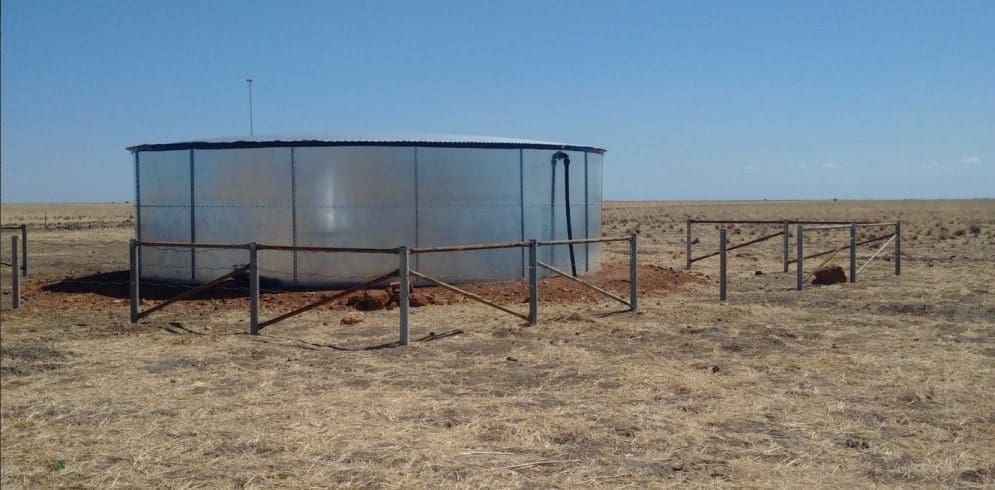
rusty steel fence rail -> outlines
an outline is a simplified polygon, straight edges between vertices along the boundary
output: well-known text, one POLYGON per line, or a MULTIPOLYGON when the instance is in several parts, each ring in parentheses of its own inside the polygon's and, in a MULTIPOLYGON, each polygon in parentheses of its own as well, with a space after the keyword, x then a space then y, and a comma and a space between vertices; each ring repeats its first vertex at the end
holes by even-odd
POLYGON ((19 250, 18 241, 19 237, 15 235, 11 237, 11 258, 10 262, 6 262, 0 261, 0 265, 11 267, 12 285, 11 297, 12 299, 12 309, 16 310, 21 308, 21 289, 20 284, 21 274, 18 273, 20 268, 22 273, 27 269, 21 269, 20 264, 19 250))
POLYGON ((687 219, 686 224, 686 239, 685 243, 686 269, 690 270, 694 262, 719 255, 718 251, 699 257, 693 257, 692 252, 694 240, 692 229, 693 224, 718 224, 722 225, 733 224, 782 225, 782 230, 777 233, 771 234, 749 242, 729 247, 728 251, 754 244, 779 236, 783 236, 782 245, 782 254, 783 272, 788 273, 790 264, 795 262, 790 257, 791 249, 790 243, 791 233, 791 227, 805 226, 809 229, 827 229, 844 228, 855 224, 859 227, 888 226, 895 226, 897 221, 863 221, 851 220, 847 221, 829 220, 714 220, 705 220, 687 219))
MULTIPOLYGON (((773 238, 784 235, 784 231, 781 231, 776 233, 770 234, 750 241, 727 248, 726 250, 730 251, 767 240, 773 238)), ((718 255, 722 252, 718 251, 694 258, 689 261, 692 263, 718 255)), ((724 241, 720 240, 720 243, 725 243, 724 241)), ((725 228, 721 229, 725 231, 725 228)))
POLYGON ((778 237, 783 237, 782 246, 783 272, 788 273, 790 264, 796 264, 796 289, 800 291, 804 289, 805 276, 804 271, 804 260, 818 257, 829 256, 822 265, 829 261, 839 252, 849 248, 849 282, 855 283, 859 274, 891 243, 895 243, 895 275, 901 275, 901 221, 856 221, 796 220, 694 220, 688 219, 686 223, 686 268, 690 270, 693 263, 718 255, 720 260, 719 267, 719 295, 721 302, 727 299, 727 278, 728 252, 737 249, 778 237), (719 251, 692 258, 692 246, 693 242, 692 227, 694 223, 721 224, 754 224, 769 225, 780 224, 783 230, 729 247, 726 227, 719 228, 719 251), (808 255, 804 254, 804 232, 831 231, 849 229, 849 244, 829 250, 808 255), (858 246, 877 242, 887 240, 862 266, 858 268, 856 251, 858 246), (893 232, 858 241, 857 230, 861 227, 895 227, 893 232), (796 259, 790 258, 790 249, 791 225, 795 225, 796 247, 796 259))
POLYGON ((0 225, 0 231, 6 230, 9 231, 20 231, 20 256, 21 264, 20 262, 21 273, 24 278, 28 275, 28 241, 27 224, 23 224, 19 225, 0 225))
POLYGON ((830 260, 839 252, 849 248, 849 265, 850 273, 848 279, 850 283, 856 283, 858 274, 864 270, 889 244, 894 243, 894 253, 895 275, 901 275, 901 220, 891 222, 877 222, 851 223, 849 227, 849 244, 844 246, 806 256, 804 252, 804 235, 810 229, 800 225, 797 230, 797 258, 793 261, 796 265, 796 290, 803 291, 806 277, 804 271, 804 260, 830 255, 816 270, 830 260), (894 226, 894 232, 860 241, 857 238, 857 229, 861 226, 894 226), (878 249, 863 266, 858 269, 856 251, 858 246, 878 242, 884 240, 888 241, 878 249))
MULTIPOLYGON (((409 274, 470 299, 523 319, 530 325, 537 325, 539 321, 538 299, 539 295, 539 276, 538 271, 540 267, 550 271, 554 274, 568 278, 614 300, 624 303, 633 311, 638 310, 638 265, 637 234, 632 234, 627 237, 609 237, 568 240, 533 240, 518 242, 461 245, 405 249, 401 257, 411 254, 418 254, 516 248, 528 248, 529 311, 524 315, 458 287, 409 268, 406 270, 409 274), (630 299, 627 301, 589 282, 555 268, 538 260, 538 246, 548 246, 610 242, 630 242, 630 299)), ((404 271, 407 266, 407 258, 402 259, 401 278, 405 277, 404 271)), ((402 332, 406 332, 406 312, 402 316, 402 332)), ((401 308, 406 311, 406 303, 402 297, 401 308)), ((401 288, 402 294, 406 294, 407 289, 402 283, 401 288)))
POLYGON ((258 244, 164 242, 131 240, 129 244, 130 270, 129 282, 131 319, 133 323, 169 305, 213 288, 226 281, 243 274, 248 274, 250 307, 249 330, 250 334, 258 334, 263 328, 348 296, 394 277, 399 278, 399 345, 409 345, 411 276, 417 278, 522 319, 530 325, 538 325, 539 267, 546 269, 556 275, 563 276, 624 304, 632 311, 638 310, 638 259, 637 234, 626 237, 613 237, 542 241, 532 240, 517 242, 424 247, 373 248, 298 246, 258 244), (398 255, 398 268, 342 291, 328 295, 306 305, 264 321, 259 320, 260 295, 258 250, 300 251, 313 252, 385 254, 398 255), (528 281, 529 285, 529 309, 527 314, 518 312, 473 293, 411 268, 409 256, 419 254, 448 253, 528 247, 529 253, 528 281), (195 287, 155 305, 144 311, 140 311, 140 259, 142 247, 154 247, 244 250, 248 252, 247 263, 239 266, 207 283, 195 287), (541 246, 617 242, 629 242, 630 264, 630 294, 627 300, 593 284, 539 261, 537 250, 541 246))

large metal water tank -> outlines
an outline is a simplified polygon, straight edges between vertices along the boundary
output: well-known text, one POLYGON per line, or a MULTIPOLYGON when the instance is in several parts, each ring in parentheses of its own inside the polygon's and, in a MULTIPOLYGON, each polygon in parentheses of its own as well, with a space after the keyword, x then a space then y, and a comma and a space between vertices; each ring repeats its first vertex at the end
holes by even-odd
MULTIPOLYGON (((420 247, 567 238, 566 185, 569 191, 573 238, 601 237, 603 148, 507 138, 445 135, 391 135, 381 136, 302 138, 246 138, 138 145, 128 149, 134 154, 136 185, 136 239, 147 241, 360 247, 420 247), (569 182, 564 181, 564 155, 554 158, 559 151, 570 159, 569 182)), ((397 256, 264 250, 259 253, 261 279, 288 287, 339 287, 360 282, 397 268, 397 256)), ((426 274, 451 282, 518 280, 527 277, 526 249, 510 249, 414 255, 411 267, 426 274)), ((144 278, 176 282, 205 282, 247 262, 245 250, 166 249, 149 247, 141 251, 141 273, 144 278)), ((575 245, 577 273, 597 272, 600 244, 575 245)), ((566 245, 541 247, 539 259, 569 271, 570 255, 566 245)))

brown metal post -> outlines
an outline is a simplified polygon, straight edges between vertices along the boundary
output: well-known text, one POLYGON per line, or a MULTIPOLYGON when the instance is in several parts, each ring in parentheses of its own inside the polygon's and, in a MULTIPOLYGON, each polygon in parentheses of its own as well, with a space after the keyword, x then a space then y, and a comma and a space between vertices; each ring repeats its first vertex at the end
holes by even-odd
POLYGON ((11 263, 12 271, 12 308, 16 310, 20 308, 20 287, 19 264, 18 237, 16 236, 11 236, 12 248, 12 259, 11 263))
POLYGON ((636 311, 638 308, 638 257, 637 234, 633 233, 630 236, 630 311, 636 311))
POLYGON ((28 249, 27 228, 27 224, 20 225, 21 231, 21 258, 22 262, 21 266, 22 270, 22 274, 25 278, 28 274, 28 249))
POLYGON ((901 220, 895 222, 895 275, 901 275, 901 261, 902 257, 901 246, 901 220))
POLYGON ((783 223, 783 272, 786 273, 789 271, 790 255, 790 223, 786 219, 783 223))
POLYGON ((399 295, 399 321, 400 325, 399 340, 399 344, 403 346, 409 345, 409 297, 410 279, 409 250, 407 246, 398 247, 399 265, 398 271, 400 288, 399 295))
POLYGON ((797 275, 796 282, 796 289, 801 292, 804 288, 804 227, 799 225, 796 228, 797 251, 796 268, 797 275))
POLYGON ((691 228, 692 224, 692 220, 688 219, 686 222, 686 269, 689 270, 691 269, 692 261, 692 243, 691 245, 692 237, 692 232, 691 228))
POLYGON ((528 257, 529 261, 528 271, 529 277, 529 325, 538 325, 538 248, 536 239, 533 239, 529 241, 528 257))
POLYGON ((248 247, 249 257, 249 285, 250 307, 250 333, 256 336, 259 332, 259 305, 260 301, 259 290, 259 278, 258 255, 257 247, 255 243, 250 243, 248 247))
POLYGON ((727 232, 726 228, 721 228, 719 235, 720 259, 720 300, 724 302, 727 298, 727 232))
POLYGON ((140 279, 138 263, 138 241, 132 238, 129 242, 129 273, 130 321, 133 325, 138 322, 139 304, 139 283, 140 279))
POLYGON ((849 283, 856 283, 857 269, 856 251, 857 247, 857 226, 855 223, 851 223, 850 230, 850 274, 849 283))

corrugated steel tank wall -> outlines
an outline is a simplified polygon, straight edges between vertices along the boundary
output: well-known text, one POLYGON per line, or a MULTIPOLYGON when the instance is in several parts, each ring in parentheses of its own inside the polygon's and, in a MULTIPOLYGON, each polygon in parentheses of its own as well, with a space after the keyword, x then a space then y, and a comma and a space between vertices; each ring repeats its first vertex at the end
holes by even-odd
MULTIPOLYGON (((137 238, 147 241, 360 247, 433 246, 567 238, 563 163, 551 164, 555 150, 539 149, 358 146, 282 147, 137 151, 136 156, 138 217, 137 238)), ((395 255, 265 251, 259 252, 261 278, 284 285, 303 287, 336 287, 360 282, 398 267, 395 255)), ((525 249, 497 250, 413 255, 413 269, 450 282, 518 280, 527 277, 525 249)), ((143 248, 140 273, 147 279, 181 282, 205 282, 247 262, 245 250, 199 250, 143 248)), ((567 150, 571 161, 569 181, 574 238, 601 237, 602 153, 567 150)), ((574 245, 578 274, 598 271, 600 244, 574 245)), ((569 271, 570 261, 566 245, 540 248, 540 260, 569 271)))

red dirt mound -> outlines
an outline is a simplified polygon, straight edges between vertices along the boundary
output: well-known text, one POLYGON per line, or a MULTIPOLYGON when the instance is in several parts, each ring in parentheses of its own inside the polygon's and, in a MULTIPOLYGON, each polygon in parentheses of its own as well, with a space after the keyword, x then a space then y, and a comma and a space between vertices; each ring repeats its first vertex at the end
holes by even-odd
MULTIPOLYGON (((61 282, 53 284, 27 284, 24 291, 32 307, 63 306, 69 304, 98 308, 128 308, 127 271, 107 273, 108 280, 98 281, 89 276, 83 281, 68 277, 61 282)), ((653 265, 640 265, 639 270, 639 294, 670 292, 691 284, 705 284, 710 282, 700 273, 680 271, 653 265)), ((599 293, 564 277, 551 277, 539 280, 540 301, 559 303, 586 303, 602 301, 607 299, 599 293)), ((368 311, 397 307, 400 286, 394 283, 383 289, 372 289, 356 293, 323 307, 334 309, 352 309, 368 311)), ((247 301, 248 291, 245 284, 235 281, 229 281, 196 297, 179 302, 218 311, 230 309, 247 301)), ((528 281, 460 284, 456 286, 492 301, 502 304, 520 304, 528 301, 528 281)), ((264 290, 261 299, 262 307, 270 311, 290 311, 329 296, 336 291, 282 291, 264 290)), ((580 277, 623 298, 629 298, 629 277, 628 264, 605 264, 599 274, 580 277)), ((416 307, 460 303, 472 300, 438 287, 414 287, 410 297, 410 305, 416 307)), ((147 308, 160 301, 182 292, 185 288, 145 286, 142 290, 142 309, 147 308)))
MULTIPOLYGON (((698 273, 692 273, 651 265, 640 265, 639 270, 639 294, 663 291, 673 291, 687 284, 709 282, 698 273)), ((563 277, 556 276, 541 279, 539 286, 539 300, 546 302, 568 303, 602 301, 605 297, 592 289, 563 277)), ((516 281, 501 283, 475 283, 456 285, 459 287, 489 300, 504 304, 524 303, 528 301, 528 281, 516 281)), ((629 276, 628 265, 609 264, 598 274, 579 277, 621 297, 628 298, 629 288, 629 276)), ((424 294, 431 304, 451 304, 469 300, 460 295, 437 287, 417 288, 420 293, 424 294)))
POLYGON ((830 266, 826 266, 813 272, 815 276, 811 284, 818 285, 829 285, 847 282, 847 278, 842 267, 834 265, 830 266))
POLYGON ((386 308, 390 301, 390 297, 387 291, 369 290, 354 294, 347 299, 345 304, 361 311, 370 311, 386 308))

